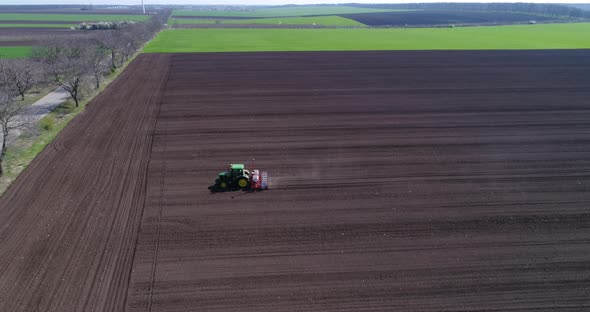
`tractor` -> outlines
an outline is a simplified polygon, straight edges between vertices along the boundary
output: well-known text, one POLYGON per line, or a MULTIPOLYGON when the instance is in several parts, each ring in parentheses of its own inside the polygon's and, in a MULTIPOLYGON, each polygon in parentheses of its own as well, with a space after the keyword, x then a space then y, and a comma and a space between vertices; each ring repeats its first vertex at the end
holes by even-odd
POLYGON ((208 188, 213 192, 218 192, 238 190, 249 191, 259 191, 268 189, 268 176, 267 172, 262 172, 262 175, 259 170, 253 170, 251 171, 247 170, 243 164, 231 164, 229 171, 221 172, 215 180, 215 184, 208 188))

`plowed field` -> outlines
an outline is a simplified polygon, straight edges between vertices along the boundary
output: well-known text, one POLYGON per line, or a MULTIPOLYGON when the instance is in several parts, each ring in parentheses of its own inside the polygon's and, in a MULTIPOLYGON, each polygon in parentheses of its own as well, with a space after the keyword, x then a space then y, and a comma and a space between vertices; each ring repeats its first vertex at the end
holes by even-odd
POLYGON ((532 20, 539 21, 548 21, 557 19, 546 16, 517 13, 487 12, 457 11, 418 10, 420 11, 391 12, 371 13, 367 13, 343 15, 343 17, 349 18, 370 26, 410 26, 443 25, 456 24, 463 25, 485 25, 521 23, 525 23, 532 20))
POLYGON ((0 311, 507 311, 582 311, 590 308, 590 212, 590 87, 590 51, 445 52, 355 52, 143 54, 27 168, 0 201, 0 311), (236 161, 270 171, 272 190, 260 193, 209 193, 207 189, 219 171, 236 161))
POLYGON ((85 35, 82 33, 78 33, 67 28, 0 28, 0 46, 36 46, 41 45, 44 40, 48 40, 48 38, 75 38, 82 39, 85 35))

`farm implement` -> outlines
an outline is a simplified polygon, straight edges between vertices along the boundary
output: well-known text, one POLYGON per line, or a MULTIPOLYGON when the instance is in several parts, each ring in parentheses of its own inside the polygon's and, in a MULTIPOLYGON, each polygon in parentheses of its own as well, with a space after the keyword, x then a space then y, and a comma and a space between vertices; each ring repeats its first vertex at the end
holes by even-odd
POLYGON ((261 172, 257 169, 251 170, 247 170, 243 164, 231 164, 229 171, 220 172, 213 185, 208 188, 212 192, 234 191, 239 190, 252 192, 266 190, 268 189, 269 181, 268 173, 266 171, 261 172))

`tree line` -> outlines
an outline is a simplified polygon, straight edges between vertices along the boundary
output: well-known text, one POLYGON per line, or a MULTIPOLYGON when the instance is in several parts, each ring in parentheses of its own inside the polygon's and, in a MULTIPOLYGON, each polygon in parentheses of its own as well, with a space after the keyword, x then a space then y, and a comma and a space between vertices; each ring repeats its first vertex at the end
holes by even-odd
POLYGON ((93 89, 99 89, 104 78, 121 67, 138 51, 162 29, 171 13, 168 9, 155 15, 147 22, 129 23, 118 29, 86 31, 84 36, 57 37, 45 40, 40 46, 33 49, 33 54, 31 58, 10 60, 0 59, 0 121, 2 145, 0 147, 0 177, 3 173, 3 161, 7 150, 6 142, 8 137, 14 130, 31 127, 33 122, 28 116, 34 115, 33 108, 24 104, 25 95, 35 88, 42 87, 50 87, 61 88, 67 92, 77 108, 85 94, 93 89))
POLYGON ((421 10, 442 10, 465 11, 503 12, 512 13, 524 13, 559 17, 580 18, 590 18, 590 12, 575 7, 555 4, 533 3, 442 3, 418 3, 396 4, 359 4, 352 3, 347 5, 367 8, 394 9, 421 10))

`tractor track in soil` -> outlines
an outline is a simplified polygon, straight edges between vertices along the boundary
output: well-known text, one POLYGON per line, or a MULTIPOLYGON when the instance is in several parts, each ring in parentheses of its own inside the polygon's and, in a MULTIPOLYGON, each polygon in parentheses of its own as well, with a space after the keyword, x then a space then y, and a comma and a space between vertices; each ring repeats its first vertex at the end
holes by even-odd
POLYGON ((0 311, 386 311, 581 311, 590 308, 590 214, 587 209, 590 202, 590 88, 590 50, 566 51, 489 51, 142 54, 35 159, 0 200, 0 311), (207 189, 217 173, 233 161, 269 171, 272 190, 253 194, 238 192, 210 194, 207 189))

